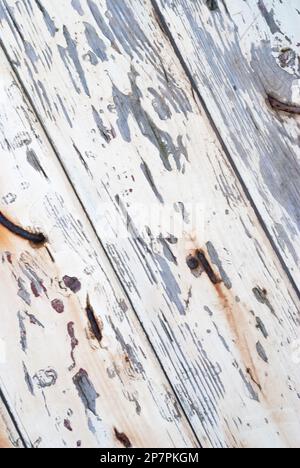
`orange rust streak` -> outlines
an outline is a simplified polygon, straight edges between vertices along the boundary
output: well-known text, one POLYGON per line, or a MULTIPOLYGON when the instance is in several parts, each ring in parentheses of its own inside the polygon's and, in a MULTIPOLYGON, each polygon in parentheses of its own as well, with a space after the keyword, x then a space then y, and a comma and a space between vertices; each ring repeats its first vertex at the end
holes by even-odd
POLYGON ((15 244, 19 242, 18 241, 17 236, 14 235, 7 230, 7 229, 0 225, 0 252, 3 251, 12 249, 15 250, 14 247, 15 244))
POLYGON ((239 349, 242 358, 246 368, 247 373, 251 379, 253 383, 255 383, 259 390, 261 391, 260 381, 255 366, 249 347, 243 326, 243 312, 233 298, 231 293, 226 289, 222 283, 213 285, 219 299, 221 305, 226 314, 227 321, 234 336, 236 345, 239 349))

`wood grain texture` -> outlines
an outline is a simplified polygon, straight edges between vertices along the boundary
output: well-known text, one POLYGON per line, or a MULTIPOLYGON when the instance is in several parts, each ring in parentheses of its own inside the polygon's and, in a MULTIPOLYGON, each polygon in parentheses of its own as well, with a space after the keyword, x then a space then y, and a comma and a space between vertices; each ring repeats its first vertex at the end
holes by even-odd
MULTIPOLYGON (((1 1, 1 41, 8 57, 28 94, 66 172, 77 192, 152 344, 201 443, 207 447, 291 447, 300 445, 299 364, 293 353, 299 336, 299 302, 251 207, 185 74, 154 14, 150 1, 133 0, 52 2, 16 1, 1 1), (183 227, 176 235, 141 214, 154 211, 175 224, 183 227)), ((38 225, 48 235, 47 220, 34 209, 29 224, 38 225)))
POLYGON ((15 448, 24 448, 23 443, 13 421, 12 420, 2 400, 0 400, 0 449, 15 448))
POLYGON ((0 58, 1 73, 0 144, 3 169, 0 175, 1 197, 1 212, 20 225, 32 232, 45 232, 47 243, 39 247, 11 233, 0 225, 1 278, 1 324, 0 339, 6 354, 1 354, 0 373, 0 387, 24 437, 27 447, 122 447, 126 444, 135 447, 192 447, 196 441, 142 329, 109 264, 90 225, 45 136, 16 81, 2 52, 0 58), (159 433, 152 427, 160 427, 159 433))
POLYGON ((298 0, 248 0, 216 1, 214 10, 210 10, 205 1, 167 0, 155 1, 168 26, 174 41, 207 108, 259 213, 292 277, 298 288, 300 277, 300 195, 299 188, 300 166, 299 132, 300 126, 300 39, 299 35, 300 13, 298 0))

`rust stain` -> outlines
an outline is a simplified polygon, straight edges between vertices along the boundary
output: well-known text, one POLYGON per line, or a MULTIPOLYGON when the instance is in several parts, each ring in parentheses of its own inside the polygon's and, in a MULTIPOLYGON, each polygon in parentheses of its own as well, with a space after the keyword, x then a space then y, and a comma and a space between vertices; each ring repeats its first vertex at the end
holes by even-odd
POLYGON ((260 380, 250 351, 245 332, 243 329, 243 312, 240 307, 236 302, 231 293, 223 284, 220 283, 213 285, 222 308, 226 314, 226 318, 235 340, 235 343, 239 350, 241 357, 246 368, 246 371, 252 381, 262 393, 262 388, 259 382, 260 380))
POLYGON ((16 241, 15 243, 16 238, 10 234, 11 233, 0 224, 0 247, 1 251, 9 251, 10 253, 10 259, 15 252, 16 250, 16 241))
POLYGON ((9 427, 7 426, 5 418, 2 418, 1 412, 0 414, 0 449, 15 448, 13 447, 19 446, 19 444, 16 439, 10 437, 9 431, 9 427))
POLYGON ((12 445, 5 435, 4 436, 0 435, 0 449, 14 448, 13 447, 12 445))

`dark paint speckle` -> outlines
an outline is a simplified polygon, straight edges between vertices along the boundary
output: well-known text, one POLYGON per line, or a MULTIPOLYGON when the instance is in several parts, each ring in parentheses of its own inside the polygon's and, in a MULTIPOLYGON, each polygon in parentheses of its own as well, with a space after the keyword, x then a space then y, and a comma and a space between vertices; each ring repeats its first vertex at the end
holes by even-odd
POLYGON ((69 419, 65 419, 64 422, 64 426, 67 430, 72 431, 73 431, 72 427, 71 426, 70 420, 69 419))
POLYGON ((81 282, 75 277, 71 277, 66 275, 66 276, 63 277, 63 281, 66 287, 72 291, 74 293, 76 293, 80 291, 81 289, 81 282))
POLYGON ((187 262, 188 267, 192 270, 194 270, 198 268, 200 264, 198 259, 197 258, 193 256, 189 256, 187 259, 186 264, 187 262))
POLYGON ((53 299, 55 300, 52 300, 51 304, 53 308, 56 312, 60 314, 64 312, 64 305, 62 301, 58 299, 53 299))
POLYGON ((77 347, 79 343, 76 337, 75 338, 74 324, 73 322, 69 322, 67 326, 68 333, 71 339, 71 354, 72 364, 69 368, 69 370, 73 370, 76 365, 75 359, 74 356, 74 351, 76 347, 77 347))
POLYGON ((35 282, 32 281, 31 284, 31 289, 33 293, 36 298, 39 297, 40 297, 40 295, 37 287, 35 283, 35 282))
POLYGON ((131 448, 132 446, 132 445, 129 439, 125 433, 123 433, 119 432, 116 428, 114 428, 114 432, 117 439, 125 448, 131 448))

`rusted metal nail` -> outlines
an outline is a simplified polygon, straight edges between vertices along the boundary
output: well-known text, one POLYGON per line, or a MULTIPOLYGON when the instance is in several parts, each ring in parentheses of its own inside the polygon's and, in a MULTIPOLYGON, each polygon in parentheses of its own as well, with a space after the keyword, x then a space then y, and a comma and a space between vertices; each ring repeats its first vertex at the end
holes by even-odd
POLYGON ((202 266, 204 271, 205 271, 209 278, 212 283, 216 285, 222 282, 220 278, 216 275, 214 271, 206 257, 205 253, 202 251, 198 251, 197 253, 197 257, 202 266))
POLYGON ((42 244, 46 242, 46 237, 41 233, 33 233, 26 230, 19 226, 18 226, 6 218, 6 217, 1 211, 0 214, 0 224, 12 233, 24 239, 37 245, 38 245, 42 244))
POLYGON ((280 101, 274 97, 270 95, 268 95, 268 101, 272 108, 279 111, 287 112, 287 113, 300 115, 300 106, 299 106, 292 104, 285 103, 280 101))

